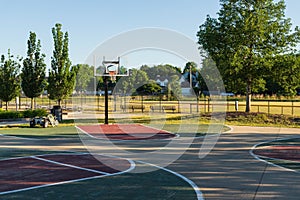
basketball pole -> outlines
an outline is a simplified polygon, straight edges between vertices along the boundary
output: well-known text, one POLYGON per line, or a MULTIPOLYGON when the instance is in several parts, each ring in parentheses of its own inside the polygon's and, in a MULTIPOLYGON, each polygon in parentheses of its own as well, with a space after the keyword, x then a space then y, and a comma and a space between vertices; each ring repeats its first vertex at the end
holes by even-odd
POLYGON ((109 124, 108 119, 108 77, 106 76, 104 76, 105 88, 105 120, 104 124, 109 124))
MULTIPOLYGON (((97 75, 96 66, 94 70, 95 77, 98 76, 102 76, 103 78, 105 94, 105 111, 104 115, 105 119, 104 120, 104 124, 107 125, 109 124, 109 110, 108 95, 108 91, 109 77, 114 78, 112 77, 121 76, 129 76, 129 71, 126 72, 126 74, 119 74, 120 70, 120 58, 119 56, 117 61, 107 61, 106 62, 105 57, 103 57, 102 65, 105 66, 105 70, 103 74, 99 75, 97 75), (110 71, 109 68, 115 66, 113 65, 117 65, 117 67, 114 71, 110 71), (113 73, 110 73, 111 72, 113 73)), ((116 108, 115 109, 116 111, 116 108)))
POLYGON ((108 76, 106 75, 109 75, 109 68, 113 66, 112 64, 117 64, 118 66, 117 70, 118 70, 120 66, 119 67, 120 63, 120 58, 118 58, 118 61, 105 61, 105 57, 103 57, 103 61, 102 63, 105 67, 106 65, 105 69, 104 80, 103 79, 105 86, 105 112, 104 116, 105 114, 104 124, 108 125, 109 123, 109 116, 108 109, 109 111, 108 106, 109 108, 108 99, 108 76), (107 64, 111 64, 107 66, 106 66, 107 64))

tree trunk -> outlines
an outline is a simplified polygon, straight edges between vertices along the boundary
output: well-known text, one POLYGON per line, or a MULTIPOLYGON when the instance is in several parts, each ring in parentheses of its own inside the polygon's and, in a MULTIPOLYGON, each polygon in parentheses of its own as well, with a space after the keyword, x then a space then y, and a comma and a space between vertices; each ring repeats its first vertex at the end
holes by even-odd
POLYGON ((246 108, 245 112, 248 112, 248 114, 251 110, 251 98, 252 92, 251 88, 251 84, 248 80, 247 84, 246 99, 246 108))
POLYGON ((31 98, 31 110, 34 110, 34 98, 31 98))
POLYGON ((63 100, 59 99, 58 102, 58 106, 61 106, 61 101, 63 100))
POLYGON ((8 111, 8 101, 6 101, 6 111, 8 111))

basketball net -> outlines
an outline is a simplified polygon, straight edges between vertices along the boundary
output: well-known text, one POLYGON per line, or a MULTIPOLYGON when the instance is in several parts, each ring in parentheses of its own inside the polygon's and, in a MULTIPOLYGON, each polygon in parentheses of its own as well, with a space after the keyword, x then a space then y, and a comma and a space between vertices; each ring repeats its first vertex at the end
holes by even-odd
POLYGON ((116 71, 109 71, 109 76, 110 76, 112 81, 116 81, 116 71))

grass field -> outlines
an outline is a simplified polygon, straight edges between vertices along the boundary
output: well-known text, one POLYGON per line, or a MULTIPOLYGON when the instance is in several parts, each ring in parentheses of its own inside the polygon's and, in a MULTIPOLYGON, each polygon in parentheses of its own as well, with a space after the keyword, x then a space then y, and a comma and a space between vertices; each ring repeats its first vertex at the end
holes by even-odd
MULTIPOLYGON (((0 134, 14 136, 34 138, 42 139, 61 138, 74 138, 74 139, 78 138, 78 133, 76 129, 73 124, 62 124, 57 127, 51 127, 46 129, 40 128, 30 128, 29 125, 23 125, 18 127, 8 128, 0 128, 0 134)), ((209 126, 214 126, 214 130, 220 130, 224 132, 229 130, 229 128, 225 126, 216 124, 211 125, 209 124, 199 124, 196 119, 187 119, 180 122, 180 125, 178 120, 169 120, 162 124, 159 120, 151 124, 147 123, 141 123, 151 127, 165 130, 182 136, 187 135, 194 134, 197 136, 203 136, 207 134, 209 126)), ((146 120, 138 120, 135 122, 141 122, 146 120)), ((123 123, 126 123, 126 119, 124 119, 123 123)), ((208 134, 216 134, 212 132, 208 134)))
MULTIPOLYGON (((206 100, 201 99, 198 106, 196 105, 197 101, 195 100, 190 100, 186 99, 179 102, 177 101, 160 101, 158 100, 154 101, 150 98, 144 97, 144 100, 142 102, 141 97, 120 97, 114 98, 113 96, 109 96, 109 111, 123 112, 120 107, 120 105, 145 105, 145 112, 149 112, 151 105, 171 106, 176 106, 176 112, 186 113, 209 112, 216 110, 218 106, 216 105, 221 103, 224 108, 227 112, 235 111, 235 102, 232 98, 231 101, 223 102, 213 101, 215 102, 209 102, 206 100)), ((293 100, 289 99, 278 100, 274 99, 270 100, 261 100, 257 101, 253 100, 251 108, 252 112, 259 112, 271 114, 280 114, 298 116, 300 117, 300 102, 298 97, 293 100)), ((95 111, 102 113, 104 112, 104 97, 84 96, 78 96, 76 97, 72 97, 62 102, 62 106, 69 109, 76 107, 85 107, 85 109, 95 111)), ((47 108, 51 108, 52 106, 58 104, 54 101, 50 100, 45 96, 42 98, 36 98, 36 103, 37 107, 47 108)), ((20 109, 27 109, 30 105, 30 98, 21 98, 21 104, 20 109)), ((238 107, 238 111, 244 111, 246 103, 244 100, 239 100, 238 107)), ((11 101, 9 108, 11 110, 15 110, 16 106, 14 101, 11 101)), ((127 110, 127 112, 132 112, 131 110, 127 110)), ((134 112, 142 112, 138 110, 134 112)))

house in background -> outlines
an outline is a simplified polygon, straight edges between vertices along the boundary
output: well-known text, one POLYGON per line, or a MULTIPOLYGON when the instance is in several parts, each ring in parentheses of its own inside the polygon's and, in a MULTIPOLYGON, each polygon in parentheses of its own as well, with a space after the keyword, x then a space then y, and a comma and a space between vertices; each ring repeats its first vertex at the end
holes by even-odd
POLYGON ((162 77, 159 75, 158 74, 156 81, 156 82, 162 89, 161 93, 162 91, 162 93, 166 91, 167 89, 167 88, 169 81, 167 78, 163 77, 162 77))
POLYGON ((194 95, 194 91, 193 93, 192 88, 199 87, 200 87, 199 84, 198 80, 199 80, 200 73, 198 71, 194 73, 187 72, 183 73, 180 80, 180 83, 182 91, 182 95, 186 96, 193 95, 194 95), (190 81, 190 73, 191 75, 191 84, 190 81))
MULTIPOLYGON (((192 85, 192 88, 199 87, 199 82, 198 82, 200 74, 199 72, 191 73, 192 75, 192 84, 190 84, 190 73, 188 72, 184 73, 183 73, 179 81, 180 81, 181 91, 182 91, 182 95, 186 96, 190 96, 195 95, 193 91, 192 93, 191 87, 192 85)), ((169 81, 166 77, 161 77, 163 76, 158 75, 156 81, 156 82, 162 89, 162 93, 166 91, 169 81)))

